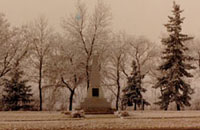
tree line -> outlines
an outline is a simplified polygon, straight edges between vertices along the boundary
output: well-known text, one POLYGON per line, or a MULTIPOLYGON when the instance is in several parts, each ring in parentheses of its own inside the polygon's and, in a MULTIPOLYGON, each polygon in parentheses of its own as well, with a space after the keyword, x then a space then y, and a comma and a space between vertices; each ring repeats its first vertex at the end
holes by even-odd
POLYGON ((139 108, 144 110, 145 106, 150 106, 155 103, 150 101, 145 96, 147 91, 154 87, 159 93, 158 101, 154 102, 166 111, 171 103, 175 103, 177 111, 186 106, 190 106, 191 95, 194 91, 187 78, 191 78, 196 71, 191 71, 200 65, 198 44, 199 42, 186 34, 182 34, 182 25, 184 18, 180 17, 183 10, 174 2, 172 12, 174 16, 168 16, 169 21, 165 26, 167 30, 166 36, 162 36, 161 44, 152 42, 148 39, 144 37, 138 37, 127 34, 123 32, 114 33, 111 27, 112 17, 109 6, 99 0, 91 14, 87 9, 85 2, 78 1, 75 6, 76 10, 68 16, 61 19, 61 26, 63 33, 55 31, 49 24, 46 16, 41 16, 29 23, 18 27, 12 27, 6 18, 4 14, 0 14, 0 75, 2 99, 2 110, 44 110, 44 103, 47 110, 57 103, 57 100, 61 100, 66 103, 69 110, 73 110, 73 105, 83 100, 88 88, 90 87, 90 79, 92 60, 94 54, 98 52, 101 68, 100 72, 102 76, 101 85, 106 92, 105 93, 108 99, 115 105, 115 109, 125 109, 129 106, 134 106, 134 111, 139 108), (56 99, 62 95, 66 95, 64 99, 56 99), (189 49, 196 49, 194 52, 189 49))

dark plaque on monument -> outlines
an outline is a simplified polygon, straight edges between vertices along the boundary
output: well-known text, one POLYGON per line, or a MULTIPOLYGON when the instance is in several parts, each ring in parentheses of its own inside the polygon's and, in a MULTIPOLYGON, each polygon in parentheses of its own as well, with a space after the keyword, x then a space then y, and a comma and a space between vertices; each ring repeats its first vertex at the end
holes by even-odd
POLYGON ((92 91, 92 96, 95 97, 99 97, 99 89, 97 88, 93 88, 92 91))

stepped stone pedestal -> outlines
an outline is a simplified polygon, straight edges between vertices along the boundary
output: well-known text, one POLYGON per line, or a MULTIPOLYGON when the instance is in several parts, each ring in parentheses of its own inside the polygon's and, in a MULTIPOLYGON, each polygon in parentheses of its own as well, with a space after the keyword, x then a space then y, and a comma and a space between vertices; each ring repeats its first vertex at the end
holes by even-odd
POLYGON ((80 106, 86 113, 95 114, 104 114, 113 113, 113 110, 111 108, 111 103, 107 101, 107 100, 104 96, 102 89, 100 86, 101 79, 100 76, 100 66, 98 62, 98 55, 96 55, 93 57, 92 68, 90 79, 90 86, 87 93, 87 96, 83 102, 81 102, 80 106))

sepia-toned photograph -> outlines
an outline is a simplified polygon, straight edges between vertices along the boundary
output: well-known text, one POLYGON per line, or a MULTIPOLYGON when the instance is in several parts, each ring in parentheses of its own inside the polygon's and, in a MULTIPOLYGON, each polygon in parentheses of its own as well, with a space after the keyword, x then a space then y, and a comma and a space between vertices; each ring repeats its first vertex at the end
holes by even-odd
POLYGON ((200 15, 200 0, 0 0, 0 130, 200 130, 200 15))

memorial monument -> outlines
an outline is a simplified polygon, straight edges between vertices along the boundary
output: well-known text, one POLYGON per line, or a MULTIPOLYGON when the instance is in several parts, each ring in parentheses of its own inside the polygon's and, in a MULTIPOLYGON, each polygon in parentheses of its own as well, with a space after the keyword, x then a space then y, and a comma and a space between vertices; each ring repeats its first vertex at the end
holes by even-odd
POLYGON ((81 102, 80 107, 87 113, 112 113, 111 104, 111 103, 107 101, 107 100, 104 96, 101 85, 100 86, 101 82, 100 67, 100 65, 98 61, 99 57, 97 54, 93 56, 92 67, 90 77, 90 86, 87 91, 87 96, 83 102, 81 102))

